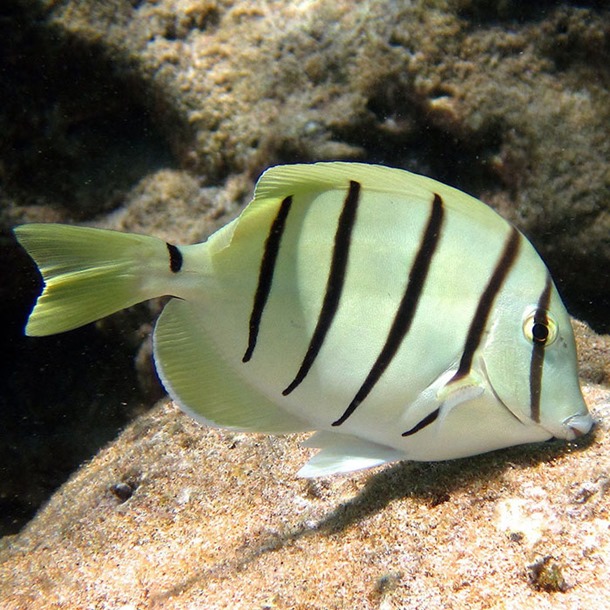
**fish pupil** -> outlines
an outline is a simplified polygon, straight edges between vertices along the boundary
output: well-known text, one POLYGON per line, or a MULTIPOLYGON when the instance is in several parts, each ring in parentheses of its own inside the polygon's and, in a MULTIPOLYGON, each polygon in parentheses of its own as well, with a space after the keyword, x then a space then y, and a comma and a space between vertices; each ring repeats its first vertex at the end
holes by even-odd
POLYGON ((540 323, 534 323, 532 329, 532 333, 533 341, 536 343, 542 344, 546 342, 548 338, 549 334, 549 329, 547 325, 540 323))

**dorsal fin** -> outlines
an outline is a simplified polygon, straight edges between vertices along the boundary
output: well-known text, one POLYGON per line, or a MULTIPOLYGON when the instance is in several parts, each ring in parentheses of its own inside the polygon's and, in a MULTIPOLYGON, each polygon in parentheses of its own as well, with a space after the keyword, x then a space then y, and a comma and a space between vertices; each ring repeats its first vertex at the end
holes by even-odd
POLYGON ((213 251, 221 251, 232 243, 234 237, 245 232, 261 230, 269 225, 275 211, 286 197, 292 197, 296 206, 312 200, 311 195, 334 190, 347 192, 351 180, 358 182, 362 192, 394 195, 398 198, 415 203, 428 203, 436 194, 440 196, 446 209, 455 211, 476 221, 492 230, 497 229, 499 225, 509 226, 507 222, 481 201, 461 191, 430 178, 399 169, 376 165, 352 162, 320 162, 311 164, 278 165, 270 168, 263 173, 256 185, 253 199, 236 220, 213 235, 213 251))
POLYGON ((473 202, 480 203, 475 199, 458 190, 430 178, 409 172, 405 170, 370 164, 351 162, 320 162, 311 164, 282 165, 271 167, 263 173, 255 188, 254 201, 279 198, 289 194, 296 195, 307 192, 337 189, 346 190, 351 180, 359 182, 364 190, 371 190, 377 192, 391 192, 419 198, 429 199, 432 193, 437 193, 446 198, 465 198, 473 202))

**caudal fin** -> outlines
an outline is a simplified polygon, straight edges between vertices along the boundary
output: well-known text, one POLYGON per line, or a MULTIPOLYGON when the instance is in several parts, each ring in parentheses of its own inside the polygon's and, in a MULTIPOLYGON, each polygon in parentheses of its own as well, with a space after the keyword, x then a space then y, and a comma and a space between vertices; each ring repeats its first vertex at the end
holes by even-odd
POLYGON ((44 281, 44 289, 37 301, 26 326, 26 334, 32 336, 44 336, 73 329, 150 298, 166 294, 168 247, 162 240, 152 237, 107 230, 55 224, 29 224, 13 229, 18 240, 38 265, 44 281))

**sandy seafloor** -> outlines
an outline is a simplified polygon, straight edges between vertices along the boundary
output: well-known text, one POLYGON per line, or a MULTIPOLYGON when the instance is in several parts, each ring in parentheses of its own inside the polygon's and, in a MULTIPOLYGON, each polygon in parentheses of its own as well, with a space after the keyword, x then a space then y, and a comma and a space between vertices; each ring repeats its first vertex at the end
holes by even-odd
POLYGON ((151 371, 147 337, 160 303, 121 314, 71 337, 34 343, 15 332, 33 296, 20 282, 27 264, 8 234, 12 225, 32 221, 74 222, 155 234, 174 243, 198 242, 241 211, 261 170, 275 163, 337 159, 380 162, 428 174, 484 199, 527 233, 548 263, 571 312, 607 334, 610 330, 609 160, 610 156, 610 14, 598 2, 492 3, 474 0, 410 2, 183 0, 88 2, 9 1, 0 28, 3 103, 0 109, 0 226, 1 314, 12 330, 0 362, 3 375, 0 501, 17 496, 44 506, 20 532, 0 539, 0 609, 60 608, 291 609, 576 609, 610 607, 610 340, 577 323, 581 381, 597 425, 592 434, 573 443, 545 443, 450 462, 391 464, 372 471, 308 481, 294 476, 313 451, 299 446, 302 436, 270 437, 203 429, 164 398, 149 410, 160 394, 151 371), (85 456, 91 456, 44 504, 43 499, 85 456), (143 410, 121 433, 116 428, 143 410))

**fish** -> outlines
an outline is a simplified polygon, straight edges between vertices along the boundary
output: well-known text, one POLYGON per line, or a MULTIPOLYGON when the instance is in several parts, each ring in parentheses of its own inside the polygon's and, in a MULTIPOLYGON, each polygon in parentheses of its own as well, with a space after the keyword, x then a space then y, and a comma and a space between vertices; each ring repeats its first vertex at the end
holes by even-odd
POLYGON ((17 239, 37 264, 45 284, 24 329, 28 336, 41 336, 68 331, 143 301, 166 295, 171 297, 155 324, 153 339, 155 365, 165 389, 180 408, 205 425, 240 431, 275 434, 314 431, 304 444, 319 450, 296 474, 307 478, 350 472, 398 460, 437 461, 461 458, 517 445, 558 438, 569 441, 588 433, 593 423, 579 386, 575 342, 569 316, 544 262, 523 234, 486 204, 454 188, 406 170, 354 162, 321 162, 269 167, 258 180, 253 199, 238 217, 198 244, 176 245, 151 236, 60 224, 24 224, 13 229, 17 239))

